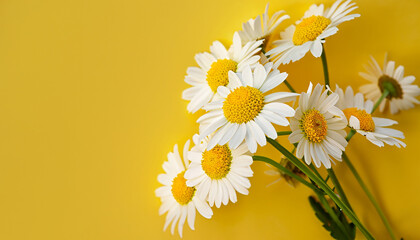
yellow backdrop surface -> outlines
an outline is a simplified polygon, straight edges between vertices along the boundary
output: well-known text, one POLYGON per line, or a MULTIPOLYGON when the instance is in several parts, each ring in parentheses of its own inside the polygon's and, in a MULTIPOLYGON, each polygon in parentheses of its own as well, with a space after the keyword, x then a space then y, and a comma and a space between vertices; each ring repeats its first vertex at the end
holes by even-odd
MULTIPOLYGON (((241 23, 263 12, 267 1, 255 0, 154 1, 134 0, 109 1, 105 0, 42 1, 1 0, 0 8, 0 239, 8 240, 27 239, 178 239, 167 232, 163 232, 164 216, 158 216, 159 200, 153 193, 158 186, 157 175, 163 171, 161 165, 175 143, 182 144, 198 130, 197 116, 186 112, 187 102, 181 99, 181 92, 188 87, 183 81, 187 67, 195 65, 193 54, 207 50, 214 39, 230 44, 233 32, 241 28, 241 23)), ((310 192, 302 186, 294 190, 284 182, 265 187, 275 179, 264 174, 268 167, 261 163, 254 163, 250 194, 239 198, 237 203, 215 209, 213 220, 197 217, 195 232, 185 226, 184 239, 327 239, 328 235, 310 209, 307 198, 310 192)), ((356 88, 365 82, 357 75, 371 54, 381 62, 385 53, 406 67, 406 73, 419 77, 420 35, 420 2, 416 0, 398 1, 358 1, 360 18, 341 25, 339 34, 327 39, 326 48, 332 83, 349 84, 356 88)), ((420 211, 419 164, 420 106, 396 116, 385 114, 379 116, 391 117, 400 123, 396 128, 405 132, 407 148, 402 150, 394 147, 377 148, 359 135, 353 139, 347 151, 389 217, 397 235, 409 239, 420 239, 420 211)), ((378 240, 388 238, 380 219, 344 164, 339 164, 334 167, 358 215, 378 240)), ((300 91, 306 90, 308 81, 323 83, 321 60, 308 56, 301 61, 280 69, 289 72, 289 81, 300 91)), ((280 28, 298 19, 313 1, 271 1, 270 13, 283 8, 293 17, 280 28)), ((269 146, 259 149, 259 154, 275 157, 280 156, 269 146)))

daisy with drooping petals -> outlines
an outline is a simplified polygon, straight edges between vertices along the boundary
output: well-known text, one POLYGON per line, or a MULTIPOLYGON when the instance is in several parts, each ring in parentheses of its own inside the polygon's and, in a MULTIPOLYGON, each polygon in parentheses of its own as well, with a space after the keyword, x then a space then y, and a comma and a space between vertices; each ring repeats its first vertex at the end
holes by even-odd
POLYGON ((394 145, 398 147, 402 146, 405 147, 405 143, 395 138, 399 138, 404 139, 404 136, 402 132, 394 129, 384 128, 398 123, 393 120, 384 118, 372 117, 371 113, 373 108, 373 102, 369 100, 365 101, 363 96, 360 92, 354 95, 353 90, 349 85, 344 93, 342 89, 337 86, 335 91, 339 96, 339 100, 336 105, 339 108, 343 111, 346 117, 349 122, 349 126, 356 130, 359 133, 364 136, 371 142, 379 147, 383 147, 385 143, 390 145, 394 145))
POLYGON ((171 233, 174 234, 175 227, 178 221, 178 231, 181 237, 184 223, 187 219, 190 229, 194 230, 194 226, 196 210, 205 218, 211 218, 213 212, 206 202, 198 197, 196 193, 196 189, 193 187, 188 187, 186 184, 186 180, 184 176, 186 170, 185 166, 189 166, 189 162, 187 158, 187 154, 189 150, 189 139, 184 146, 183 154, 184 162, 181 159, 177 145, 174 146, 174 151, 168 154, 168 161, 163 162, 163 168, 166 173, 158 175, 158 181, 165 186, 160 187, 155 191, 156 195, 161 198, 162 204, 159 210, 159 214, 161 215, 168 212, 164 227, 164 231, 172 221, 171 233))
POLYGON ((247 147, 244 143, 236 149, 230 148, 228 144, 222 145, 217 145, 210 150, 206 150, 208 142, 207 137, 200 141, 199 136, 195 135, 193 138, 195 145, 188 154, 189 160, 191 160, 191 164, 185 175, 188 186, 196 187, 198 196, 202 199, 207 199, 211 207, 214 205, 219 208, 222 204, 227 205, 230 199, 234 204, 237 200, 236 192, 246 195, 248 195, 248 189, 251 185, 248 178, 254 176, 250 166, 253 162, 253 158, 249 155, 247 147))
POLYGON ((404 67, 400 65, 395 69, 395 61, 387 61, 387 57, 385 57, 383 69, 381 69, 379 65, 372 56, 369 66, 365 66, 367 73, 361 72, 360 76, 372 83, 361 86, 359 90, 369 99, 375 102, 380 98, 384 90, 388 89, 390 92, 385 100, 380 104, 379 109, 382 113, 388 101, 391 114, 395 114, 402 110, 406 110, 414 107, 414 104, 419 104, 420 102, 415 98, 420 95, 420 89, 417 85, 413 85, 415 78, 414 76, 408 76, 404 77, 404 67))
MULTIPOLYGON (((265 164, 271 169, 265 171, 264 173, 267 175, 277 177, 277 179, 272 182, 265 187, 268 187, 284 179, 291 187, 295 188, 299 185, 299 181, 292 177, 275 167, 269 164, 265 164)), ((281 157, 279 164, 293 173, 301 177, 307 176, 288 159, 285 157, 281 157)))
POLYGON ((245 67, 243 72, 236 74, 230 70, 229 75, 229 80, 230 84, 226 87, 222 86, 218 87, 218 93, 221 97, 221 99, 208 104, 203 109, 210 111, 197 120, 198 123, 206 123, 207 126, 200 133, 201 139, 215 133, 208 143, 207 147, 208 151, 218 144, 223 145, 229 142, 230 147, 235 149, 245 140, 251 153, 255 153, 257 149, 257 142, 261 147, 266 144, 266 136, 273 139, 277 139, 277 133, 272 123, 283 126, 290 125, 286 117, 290 117, 294 115, 294 109, 284 103, 295 99, 298 94, 285 92, 277 92, 264 96, 268 91, 276 87, 286 79, 288 73, 281 73, 276 69, 272 69, 273 63, 268 63, 265 65, 257 64, 253 73, 249 66, 245 67))
POLYGON ((294 117, 290 119, 290 125, 292 132, 289 137, 290 143, 298 143, 295 155, 299 158, 305 157, 305 161, 308 165, 313 161, 318 169, 322 164, 327 168, 331 168, 331 156, 337 160, 341 161, 341 155, 347 145, 345 128, 347 125, 347 121, 342 111, 335 106, 339 97, 336 93, 327 94, 328 90, 323 92, 323 86, 318 84, 312 92, 312 83, 310 83, 307 93, 302 93, 299 100, 299 104, 294 117))
POLYGON ((308 11, 306 11, 302 19, 296 22, 296 25, 292 25, 286 29, 280 35, 282 39, 274 42, 276 47, 265 54, 270 55, 270 59, 274 60, 276 66, 289 63, 290 61, 294 62, 304 57, 309 50, 314 57, 320 57, 322 53, 323 49, 322 43, 324 43, 326 38, 335 34, 338 30, 337 26, 342 23, 353 19, 360 16, 360 14, 347 14, 356 9, 355 3, 351 3, 351 0, 348 0, 341 4, 342 0, 338 0, 328 9, 324 11, 324 7, 323 3, 318 6, 315 4, 311 6, 308 11))
POLYGON ((254 41, 264 39, 263 45, 266 45, 268 39, 267 38, 278 26, 281 22, 291 17, 287 15, 281 15, 285 12, 283 10, 275 12, 271 18, 269 17, 268 12, 269 4, 267 4, 265 11, 262 15, 262 21, 260 16, 258 16, 254 19, 251 19, 244 23, 243 24, 243 30, 238 32, 243 44, 244 44, 250 41, 254 41))
POLYGON ((187 70, 187 75, 185 78, 185 82, 193 86, 183 91, 182 98, 190 101, 187 107, 188 111, 193 113, 199 110, 206 104, 213 100, 219 86, 226 86, 229 84, 228 71, 238 72, 241 71, 244 67, 249 65, 252 67, 257 63, 260 57, 257 53, 261 50, 260 46, 264 40, 247 42, 243 47, 238 33, 236 31, 233 38, 233 43, 228 51, 219 41, 215 41, 210 48, 210 53, 207 52, 196 54, 195 59, 199 67, 189 67, 187 70))

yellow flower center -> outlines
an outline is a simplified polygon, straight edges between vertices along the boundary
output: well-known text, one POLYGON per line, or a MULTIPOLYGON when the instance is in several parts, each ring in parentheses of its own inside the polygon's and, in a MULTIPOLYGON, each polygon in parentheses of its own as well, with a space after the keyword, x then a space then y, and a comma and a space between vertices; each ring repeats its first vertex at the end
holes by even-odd
POLYGON ((186 180, 184 177, 185 170, 177 175, 178 176, 174 178, 171 191, 175 199, 179 204, 184 205, 188 204, 192 199, 196 190, 194 187, 188 187, 186 184, 186 180))
POLYGON ((328 130, 327 122, 324 117, 318 110, 312 109, 307 111, 303 114, 303 115, 300 121, 300 125, 299 126, 307 139, 312 142, 318 143, 324 140, 327 134, 327 128, 328 130))
POLYGON ((312 16, 302 20, 299 24, 297 24, 293 37, 293 43, 296 45, 301 45, 309 41, 312 41, 316 39, 328 26, 331 22, 331 20, 325 17, 321 16, 312 16))
POLYGON ((397 80, 386 75, 382 75, 379 79, 378 81, 378 85, 382 93, 386 88, 389 92, 387 99, 397 98, 401 99, 403 96, 403 92, 401 86, 397 80))
POLYGON ((373 132, 375 129, 375 124, 372 118, 371 114, 368 113, 364 110, 360 110, 356 108, 346 108, 348 109, 344 109, 343 111, 347 119, 349 120, 351 116, 353 116, 357 118, 359 120, 360 124, 360 129, 364 131, 373 132))
POLYGON ((202 159, 201 163, 204 171, 210 178, 215 179, 220 179, 226 176, 230 170, 232 159, 232 155, 229 148, 226 144, 222 146, 221 145, 217 145, 212 149, 208 151, 204 151, 202 154, 202 159))
POLYGON ((236 72, 238 64, 235 61, 227 59, 220 59, 215 62, 213 62, 210 69, 208 70, 207 75, 207 80, 208 84, 214 93, 215 92, 216 92, 218 87, 221 86, 225 86, 229 83, 228 74, 229 70, 236 72))
POLYGON ((246 87, 241 87, 237 88, 228 95, 223 105, 223 111, 224 115, 229 122, 234 123, 244 123, 249 121, 255 118, 259 114, 262 109, 264 105, 264 98, 263 93, 259 90, 253 87, 248 86, 246 87))

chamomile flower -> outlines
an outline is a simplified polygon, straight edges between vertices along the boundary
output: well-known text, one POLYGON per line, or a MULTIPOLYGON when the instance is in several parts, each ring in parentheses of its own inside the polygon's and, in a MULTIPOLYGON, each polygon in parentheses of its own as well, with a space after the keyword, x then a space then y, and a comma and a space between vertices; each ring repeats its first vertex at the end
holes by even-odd
POLYGON ((414 76, 404 76, 404 67, 400 65, 396 68, 395 61, 387 61, 387 57, 385 57, 383 69, 381 69, 379 65, 372 56, 369 66, 365 66, 367 73, 361 72, 360 76, 372 83, 361 86, 359 90, 369 99, 375 102, 380 98, 384 90, 388 89, 390 92, 385 100, 380 104, 379 109, 382 113, 387 102, 389 102, 389 107, 391 114, 395 114, 402 110, 406 110, 414 107, 414 104, 419 104, 420 102, 415 98, 420 95, 420 89, 417 85, 411 84, 416 80, 414 76))
POLYGON ((305 13, 302 19, 296 22, 296 25, 292 25, 280 34, 282 40, 274 41, 275 48, 267 52, 266 56, 270 55, 270 59, 274 61, 276 66, 289 63, 290 61, 294 62, 304 57, 309 50, 314 57, 320 57, 322 53, 323 49, 322 45, 327 37, 334 35, 338 30, 337 26, 342 23, 353 19, 360 16, 360 14, 353 14, 347 15, 356 8, 355 3, 351 3, 351 0, 347 0, 342 4, 342 0, 338 0, 328 9, 324 10, 324 5, 322 4, 318 5, 314 4, 305 13))
POLYGON ((163 168, 166 173, 158 175, 158 181, 165 186, 163 186, 158 188, 155 192, 156 196, 161 198, 162 204, 159 210, 159 214, 161 215, 168 212, 165 222, 164 231, 172 221, 171 231, 172 235, 178 222, 178 232, 182 238, 183 225, 187 219, 190 229, 194 230, 194 225, 196 213, 196 209, 204 218, 211 218, 213 212, 206 202, 198 197, 196 193, 196 188, 187 186, 185 176, 186 166, 190 165, 187 156, 190 141, 188 140, 184 146, 183 153, 183 157, 184 161, 181 160, 177 145, 174 146, 174 150, 168 154, 168 161, 163 162, 163 168))
POLYGON ((187 70, 187 75, 185 78, 185 82, 193 86, 183 91, 182 98, 190 101, 187 107, 187 111, 194 113, 200 109, 215 98, 218 86, 226 86, 229 84, 228 71, 239 72, 246 66, 253 66, 259 61, 260 57, 257 53, 261 50, 260 46, 264 40, 255 41, 251 41, 242 46, 242 43, 238 33, 236 31, 233 38, 233 43, 229 50, 226 49, 223 44, 218 41, 215 41, 210 48, 210 53, 207 52, 196 54, 195 59, 199 67, 189 67, 187 70))
POLYGON ((342 89, 337 86, 335 91, 339 96, 339 100, 336 105, 339 108, 343 111, 349 122, 349 126, 356 130, 357 132, 366 137, 369 141, 378 146, 383 147, 385 143, 390 145, 394 145, 398 147, 402 146, 405 147, 405 143, 395 138, 405 139, 402 132, 394 129, 384 128, 398 123, 393 120, 384 118, 372 117, 371 113, 373 108, 373 102, 369 100, 365 101, 363 96, 360 92, 354 95, 353 90, 349 85, 344 93, 342 89))
POLYGON ((347 125, 347 121, 342 111, 335 106, 339 98, 338 94, 334 93, 327 95, 327 91, 323 91, 323 86, 318 84, 312 92, 312 83, 310 83, 307 93, 302 93, 299 100, 299 104, 294 117, 290 119, 290 125, 292 132, 289 137, 290 143, 298 143, 296 151, 296 156, 300 158, 304 157, 307 164, 311 164, 312 159, 318 169, 322 164, 327 168, 331 168, 332 157, 340 161, 342 153, 347 145, 345 128, 347 125))
POLYGON ((291 17, 287 15, 282 15, 286 12, 282 11, 279 11, 273 14, 271 18, 269 17, 268 12, 269 5, 267 3, 265 11, 262 15, 262 17, 258 16, 254 19, 251 19, 244 23, 243 24, 243 30, 238 32, 243 44, 248 42, 253 41, 264 39, 264 45, 267 41, 267 38, 278 26, 281 22, 291 17))
POLYGON ((229 80, 230 84, 226 87, 220 85, 217 92, 221 97, 221 99, 208 104, 203 109, 210 111, 197 120, 198 123, 206 123, 207 126, 200 133, 201 139, 214 133, 207 146, 208 151, 218 144, 223 145, 229 142, 231 148, 235 149, 245 140, 251 153, 255 153, 257 149, 257 142, 261 147, 266 144, 266 136, 273 139, 277 138, 277 133, 272 123, 283 126, 290 125, 286 117, 290 117, 294 115, 294 109, 284 103, 295 99, 298 94, 285 92, 277 92, 267 95, 266 93, 280 84, 286 79, 288 73, 281 73, 276 69, 272 69, 273 65, 271 62, 265 65, 257 64, 253 73, 249 66, 245 67, 243 72, 236 74, 230 70, 229 75, 229 80))
POLYGON ((207 199, 211 207, 214 205, 219 208, 222 204, 227 205, 230 199, 234 204, 237 200, 236 192, 246 195, 248 194, 248 189, 251 185, 248 177, 254 176, 250 166, 253 162, 253 158, 249 155, 247 147, 244 143, 236 149, 230 148, 228 144, 222 145, 217 145, 210 150, 207 150, 208 139, 207 137, 200 141, 199 136, 195 135, 193 138, 195 145, 188 154, 189 161, 191 159, 191 164, 185 175, 187 185, 196 188, 198 196, 202 199, 207 199))

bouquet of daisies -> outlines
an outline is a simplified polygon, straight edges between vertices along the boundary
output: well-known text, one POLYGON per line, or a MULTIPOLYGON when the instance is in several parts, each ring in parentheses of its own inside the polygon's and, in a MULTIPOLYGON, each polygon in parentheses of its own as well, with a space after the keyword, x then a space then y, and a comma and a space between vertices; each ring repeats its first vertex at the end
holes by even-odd
POLYGON ((186 142, 181 153, 176 144, 163 165, 165 173, 158 176, 158 181, 163 185, 156 190, 156 195, 163 201, 158 214, 167 214, 164 229, 171 225, 172 235, 177 225, 181 237, 185 221, 193 230, 197 210, 205 218, 212 218, 212 208, 236 202, 238 193, 246 195, 251 185, 249 179, 253 174, 251 166, 255 160, 269 164, 288 181, 294 184, 299 182, 315 192, 309 201, 318 218, 334 239, 354 239, 356 227, 368 239, 375 239, 354 212, 332 168, 333 162, 343 161, 349 168, 378 212, 392 239, 396 239, 391 227, 378 204, 347 156, 345 151, 353 135, 359 133, 376 146, 392 145, 405 147, 403 133, 390 127, 398 122, 393 120, 374 116, 375 111, 389 110, 392 114, 411 108, 420 102, 415 98, 420 94, 419 86, 413 84, 415 76, 404 76, 404 67, 386 59, 382 68, 373 57, 365 71, 359 74, 370 83, 360 87, 356 93, 351 86, 331 88, 324 45, 327 38, 337 33, 339 25, 361 16, 352 12, 358 7, 350 1, 338 0, 327 9, 322 5, 312 5, 300 20, 286 28, 280 35, 280 40, 274 41, 271 48, 267 43, 273 31, 285 20, 289 18, 282 10, 268 16, 268 6, 263 14, 244 23, 242 30, 234 33, 232 45, 228 48, 218 41, 213 42, 209 52, 199 53, 194 57, 198 66, 188 68, 185 82, 192 86, 182 93, 182 98, 190 102, 186 108, 191 114, 203 109, 207 112, 198 118, 200 132, 186 142), (308 91, 298 94, 287 80, 288 74, 278 70, 279 66, 300 60, 309 52, 316 58, 321 58, 324 72, 325 85, 308 83, 308 91), (275 160, 262 156, 253 155, 258 149, 268 143, 282 154, 283 158, 275 160), (276 139, 281 136, 288 136, 290 146, 283 146, 276 139), (284 83, 291 92, 277 92, 276 87, 284 83), (276 132, 275 125, 290 127, 288 131, 276 132), (325 166, 328 176, 322 176, 317 170, 325 166))

